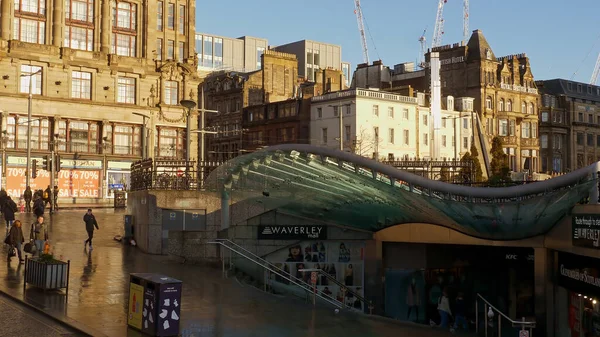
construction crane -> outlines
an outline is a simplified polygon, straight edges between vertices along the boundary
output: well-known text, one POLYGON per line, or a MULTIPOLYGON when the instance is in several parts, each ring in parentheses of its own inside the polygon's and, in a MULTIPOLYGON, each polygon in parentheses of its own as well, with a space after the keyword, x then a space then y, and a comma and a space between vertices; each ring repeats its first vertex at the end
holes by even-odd
POLYGON ((469 31, 469 0, 464 0, 463 3, 463 45, 466 45, 468 41, 470 32, 469 31))
POLYGON ((425 35, 427 29, 425 29, 423 33, 420 37, 418 41, 420 42, 420 52, 419 57, 418 66, 422 68, 425 68, 425 55, 427 51, 426 39, 425 35))
POLYGON ((596 85, 598 77, 600 73, 600 55, 599 53, 595 66, 590 82, 591 85, 596 85))
POLYGON ((354 1, 355 7, 354 12, 357 18, 358 28, 361 36, 361 40, 363 52, 363 59, 364 63, 369 64, 368 48, 367 43, 364 26, 363 19, 362 9, 361 7, 360 0, 356 0, 354 1))
POLYGON ((437 13, 433 36, 432 43, 431 47, 437 47, 442 45, 442 36, 444 33, 443 29, 444 27, 443 11, 445 3, 447 3, 447 0, 439 0, 437 13))

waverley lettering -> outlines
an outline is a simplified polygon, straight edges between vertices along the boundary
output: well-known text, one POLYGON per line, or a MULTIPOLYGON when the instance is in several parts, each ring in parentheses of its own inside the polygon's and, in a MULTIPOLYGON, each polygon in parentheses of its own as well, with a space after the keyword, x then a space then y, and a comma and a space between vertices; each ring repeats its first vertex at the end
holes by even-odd
POLYGON ((326 238, 326 230, 324 226, 298 225, 278 226, 272 225, 274 226, 258 226, 258 239, 288 239, 292 240, 297 239, 322 239, 326 238))
POLYGON ((600 279, 592 275, 587 275, 587 271, 581 272, 578 270, 574 270, 566 268, 561 263, 560 270, 561 275, 577 281, 584 282, 593 286, 600 287, 600 279))

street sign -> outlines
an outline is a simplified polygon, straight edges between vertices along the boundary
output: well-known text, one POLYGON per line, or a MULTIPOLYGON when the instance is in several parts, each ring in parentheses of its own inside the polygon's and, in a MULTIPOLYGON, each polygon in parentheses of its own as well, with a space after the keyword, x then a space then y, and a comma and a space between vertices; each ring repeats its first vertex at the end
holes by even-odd
POLYGON ((312 284, 316 284, 317 282, 317 274, 319 273, 315 272, 311 272, 311 282, 312 284))
POLYGON ((529 331, 527 330, 521 330, 519 333, 519 337, 529 337, 530 335, 529 336, 529 331))

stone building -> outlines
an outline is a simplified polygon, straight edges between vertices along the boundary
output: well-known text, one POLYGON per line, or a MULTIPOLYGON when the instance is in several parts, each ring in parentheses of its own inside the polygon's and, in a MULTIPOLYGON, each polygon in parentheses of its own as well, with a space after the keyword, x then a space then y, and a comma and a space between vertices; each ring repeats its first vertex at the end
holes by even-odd
POLYGON ((245 107, 286 100, 297 96, 298 86, 298 69, 297 60, 295 55, 270 50, 266 50, 262 56, 262 65, 260 70, 248 73, 228 72, 217 72, 206 77, 203 85, 206 99, 206 107, 219 113, 209 113, 206 118, 208 127, 215 129, 218 133, 207 137, 208 141, 208 152, 207 159, 211 161, 225 160, 237 156, 243 147, 243 135, 246 131, 242 129, 242 111, 245 107))
MULTIPOLYGON (((126 189, 129 181, 129 165, 143 156, 183 158, 187 150, 192 158, 198 157, 196 141, 186 149, 185 131, 187 114, 179 104, 181 98, 196 100, 199 80, 196 73, 195 32, 195 0, 183 0, 143 2, 135 0, 114 2, 106 0, 58 0, 43 2, 27 0, 1 2, 0 41, 0 71, 2 75, 0 98, 2 141, 2 186, 15 198, 25 189, 26 148, 31 145, 32 156, 37 162, 37 178, 31 180, 30 185, 35 188, 44 188, 51 183, 49 173, 40 169, 42 157, 54 148, 60 157, 61 169, 54 183, 60 187, 59 202, 90 202, 107 201, 114 189, 126 189), (27 117, 29 92, 32 96, 31 142, 27 141, 27 117)), ((193 113, 192 124, 198 121, 193 113)))
POLYGON ((600 87, 585 83, 569 81, 563 78, 535 82, 541 93, 540 131, 541 163, 542 172, 557 173, 569 172, 586 166, 600 160, 600 102, 600 87))

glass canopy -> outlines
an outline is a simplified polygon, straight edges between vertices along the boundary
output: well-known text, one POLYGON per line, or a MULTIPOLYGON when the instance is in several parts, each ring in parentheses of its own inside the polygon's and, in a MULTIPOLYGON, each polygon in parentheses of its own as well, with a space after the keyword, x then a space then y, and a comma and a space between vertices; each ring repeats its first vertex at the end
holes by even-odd
POLYGON ((519 186, 496 188, 468 187, 431 180, 352 154, 335 150, 303 144, 287 144, 270 147, 250 154, 237 157, 213 171, 206 182, 207 189, 223 191, 232 198, 233 202, 240 202, 261 204, 265 211, 275 209, 296 215, 370 231, 376 231, 391 226, 408 223, 429 223, 455 229, 468 235, 487 239, 502 240, 522 239, 544 233, 553 227, 580 200, 588 195, 590 190, 597 183, 592 166, 552 179, 519 186))

